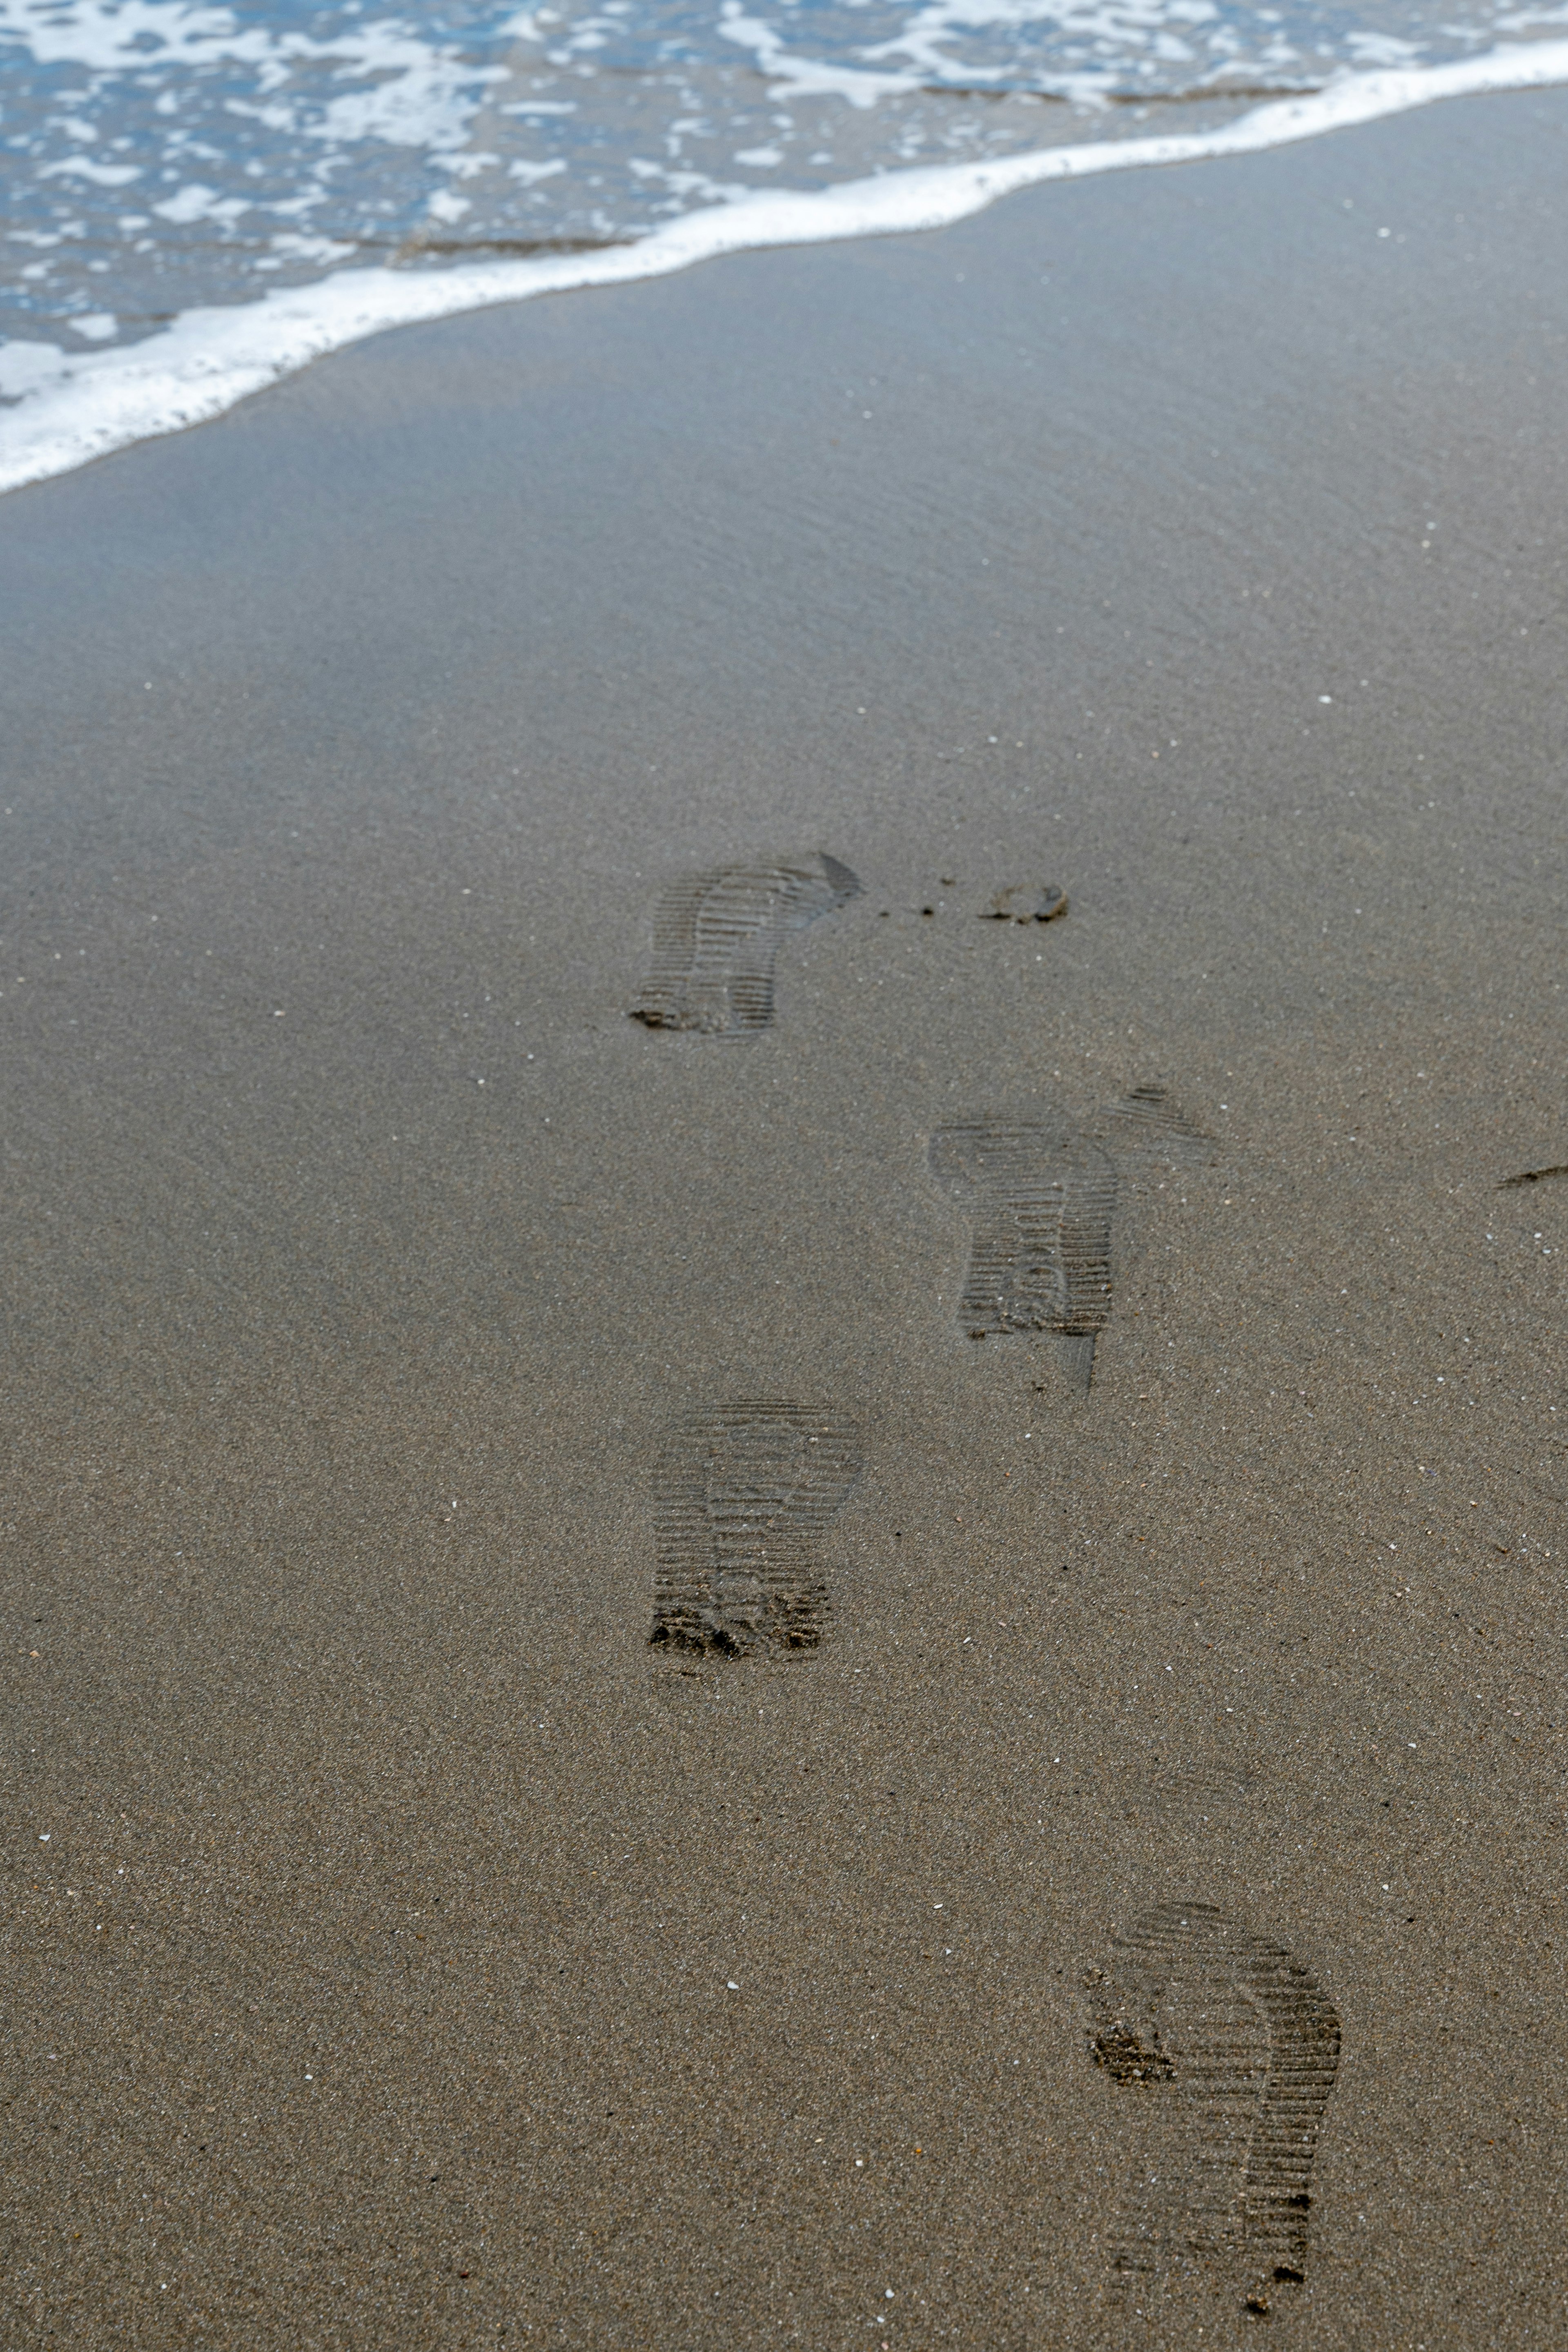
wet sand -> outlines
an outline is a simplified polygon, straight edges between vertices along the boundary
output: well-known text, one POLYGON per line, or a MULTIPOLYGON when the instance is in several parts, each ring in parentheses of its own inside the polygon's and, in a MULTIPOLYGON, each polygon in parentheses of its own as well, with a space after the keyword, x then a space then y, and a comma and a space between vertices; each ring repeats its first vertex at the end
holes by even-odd
POLYGON ((1563 2336, 1563 1600, 1568 1528, 1559 1302, 1568 1219, 1568 1163, 1561 1034, 1568 94, 1472 100, 1248 161, 1042 191, 940 236, 736 258, 677 279, 406 331, 340 356, 225 419, 0 505, 6 760, 0 1013, 6 1038, 7 2333, 14 2342, 329 2346, 1552 2346, 1563 2336), (644 1025, 659 892, 699 870, 806 865, 826 851, 863 886, 776 940, 771 1022, 734 1036, 644 1025), (983 920, 999 890, 1068 890, 1051 923, 983 920))

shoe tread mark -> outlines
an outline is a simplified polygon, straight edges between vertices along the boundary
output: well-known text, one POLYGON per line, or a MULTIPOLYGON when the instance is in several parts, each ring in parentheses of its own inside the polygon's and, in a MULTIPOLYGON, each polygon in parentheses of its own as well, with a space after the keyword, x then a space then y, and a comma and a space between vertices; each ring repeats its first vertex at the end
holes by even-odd
POLYGON ((1245 2273, 1247 2285, 1303 2280, 1316 2140, 1338 2069, 1339 2018, 1313 1979, 1287 1951, 1246 1930, 1213 1906, 1165 1902, 1146 1912, 1115 1940, 1116 1967, 1099 1994, 1090 2052, 1115 2084, 1137 2086, 1149 2102, 1148 2137, 1131 2169, 1112 2256, 1113 2277, 1124 2284, 1185 2252, 1220 2257, 1245 2273))
POLYGON ((685 1417, 668 1430, 658 1465, 656 1513, 656 1587, 651 1646, 732 1657, 762 1650, 799 1654, 820 1646, 831 1600, 817 1560, 818 1540, 854 1487, 861 1464, 854 1424, 823 1406, 742 1400, 685 1417))
POLYGON ((805 860, 731 866, 689 875, 668 886, 657 903, 651 970, 630 1015, 654 1029, 692 1030, 712 1034, 741 1034, 770 1027, 773 1015, 774 963, 781 939, 860 894, 861 885, 848 867, 823 852, 805 860))
POLYGON ((971 1255, 960 1302, 960 1318, 972 1338, 1022 1331, 1055 1333, 1079 1342, 1085 1387, 1092 1377, 1094 1343, 1109 1319, 1112 1300, 1112 1238, 1123 1170, 1199 1148, 1210 1140, 1183 1117, 1163 1087, 1144 1084, 1085 1123, 1005 1117, 977 1118, 943 1127, 932 1136, 929 1161, 937 1179, 969 1195, 975 1210, 971 1255))
POLYGON ((1117 1173, 1108 1152, 1069 1127, 1039 1121, 984 1118, 946 1126, 932 1138, 930 1160, 938 1177, 968 1192, 973 1202, 973 1228, 969 1264, 960 1301, 961 1318, 972 1334, 1035 1331, 1089 1337, 1099 1335, 1110 1312, 1111 1223, 1117 1201, 1117 1173))

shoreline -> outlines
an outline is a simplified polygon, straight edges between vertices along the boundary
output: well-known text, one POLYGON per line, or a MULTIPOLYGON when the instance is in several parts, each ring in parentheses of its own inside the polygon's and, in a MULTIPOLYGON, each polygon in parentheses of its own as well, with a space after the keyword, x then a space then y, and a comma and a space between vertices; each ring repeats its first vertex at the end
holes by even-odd
POLYGON ((1568 39, 1505 46, 1459 64, 1349 73, 1318 92, 1269 101, 1215 131, 1100 142, 1070 142, 987 162, 893 171, 813 193, 763 193, 685 216, 626 247, 566 259, 472 265, 417 277, 388 268, 350 270, 247 304, 190 310, 163 331, 121 350, 78 354, 15 341, 0 353, 0 390, 18 402, 9 419, 0 411, 0 494, 53 478, 140 441, 206 423, 313 362, 373 335, 495 305, 643 281, 733 253, 942 228, 970 216, 1005 195, 1053 182, 1259 153, 1455 98, 1558 86, 1568 81, 1568 39))
MULTIPOLYGON (((1550 2348, 1561 2337, 1562 1749, 1562 1253, 1568 1154, 1561 1073, 1565 91, 1484 99, 1163 180, 1131 172, 1018 196, 941 233, 750 254, 579 303, 500 308, 357 345, 200 432, 143 444, 0 505, 0 609, 8 642, 0 1022, 5 1034, 6 1656, 14 2193, 0 2247, 16 2325, 148 2345, 844 2344, 1221 2347, 1257 2342, 1258 2294, 1304 2346, 1550 2348), (1226 2116, 1304 2052, 1313 2146, 1305 2232, 1209 2253, 1137 2181, 1185 2149, 1158 2103, 1205 2000, 1233 2029, 1226 2116), (1034 1128, 1112 1238, 1089 1383, 1074 1334, 973 1333, 973 1137, 1034 1128), (807 1525, 816 1650, 725 1658, 654 1643, 670 1547, 692 1516, 766 1517, 778 1461, 816 1435, 834 1451, 807 1525), (661 894, 684 875, 785 865, 816 916, 774 941, 772 1024, 731 1037, 645 1026, 661 894), (1188 1905, 1176 2028, 1149 1983, 1170 1903, 1188 1905), (1163 1159, 1123 1139, 1156 1087, 1192 1134, 1163 1159), (1071 903, 1049 923, 990 920, 999 891, 1058 887, 1071 903), (1131 2221, 1161 2259, 1113 2276, 1131 2221)), ((1195 2118, 1210 2179, 1257 2131, 1195 2118)))

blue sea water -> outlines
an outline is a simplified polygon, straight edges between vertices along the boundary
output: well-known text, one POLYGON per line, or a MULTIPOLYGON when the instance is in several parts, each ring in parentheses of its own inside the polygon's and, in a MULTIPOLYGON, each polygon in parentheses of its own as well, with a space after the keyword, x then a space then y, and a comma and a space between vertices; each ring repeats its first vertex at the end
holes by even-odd
POLYGON ((608 0, 521 8, 470 0, 390 8, 381 0, 0 0, 0 130, 5 159, 0 336, 78 352, 142 340, 195 306, 250 302, 269 289, 371 264, 428 271, 475 259, 578 251, 641 237, 680 214, 765 189, 816 189, 900 166, 971 161, 1055 142, 1212 126, 1271 95, 1314 89, 1352 69, 1441 62, 1558 31, 1568 7, 1500 7, 1489 0, 1293 0, 1259 7, 1226 0, 608 0))

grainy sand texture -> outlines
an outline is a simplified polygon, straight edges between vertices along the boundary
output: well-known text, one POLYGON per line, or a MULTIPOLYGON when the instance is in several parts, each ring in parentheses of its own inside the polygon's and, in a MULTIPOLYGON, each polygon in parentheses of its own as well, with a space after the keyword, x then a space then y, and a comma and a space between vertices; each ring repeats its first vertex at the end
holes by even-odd
POLYGON ((1568 94, 1473 100, 1258 158, 1042 190, 943 234, 735 258, 671 279, 410 331, 346 352, 223 419, 0 504, 5 1406, 5 2341, 142 2347, 1221 2347, 1250 2343, 1430 2352, 1564 2341, 1563 1632, 1568 1480, 1560 1273, 1568 1239, 1562 1000, 1568 94))

